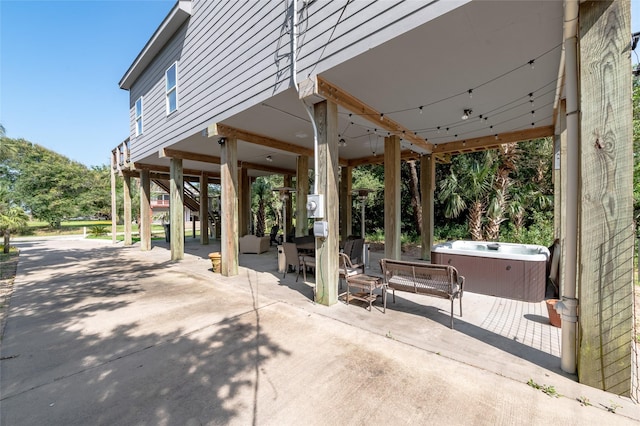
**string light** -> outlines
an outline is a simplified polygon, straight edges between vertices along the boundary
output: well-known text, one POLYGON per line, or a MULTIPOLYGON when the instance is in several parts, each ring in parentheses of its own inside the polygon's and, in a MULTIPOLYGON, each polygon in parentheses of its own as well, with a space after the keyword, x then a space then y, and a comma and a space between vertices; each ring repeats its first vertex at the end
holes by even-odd
POLYGON ((419 113, 422 114, 423 114, 423 106, 420 106, 419 109, 419 113))
POLYGON ((495 134, 495 140, 498 140, 498 134, 495 134))
POLYGON ((468 91, 469 95, 469 98, 472 98, 473 96, 473 89, 469 89, 468 91))
POLYGON ((437 133, 440 134, 440 128, 442 127, 438 126, 437 127, 437 133))
POLYGON ((384 113, 381 113, 380 116, 380 121, 382 121, 384 117, 384 113))
POLYGON ((533 59, 529 61, 528 64, 530 65, 531 69, 534 69, 535 67, 535 59, 533 59))

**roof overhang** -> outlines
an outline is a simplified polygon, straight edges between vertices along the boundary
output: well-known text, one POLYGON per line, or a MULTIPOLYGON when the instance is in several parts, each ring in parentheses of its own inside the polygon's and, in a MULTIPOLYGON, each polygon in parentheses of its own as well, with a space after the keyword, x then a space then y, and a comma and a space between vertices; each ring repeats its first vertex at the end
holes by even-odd
POLYGON ((169 40, 191 15, 192 11, 192 5, 190 0, 179 0, 172 9, 142 50, 138 55, 135 60, 121 79, 119 83, 120 89, 129 90, 133 84, 140 75, 152 61, 169 40))

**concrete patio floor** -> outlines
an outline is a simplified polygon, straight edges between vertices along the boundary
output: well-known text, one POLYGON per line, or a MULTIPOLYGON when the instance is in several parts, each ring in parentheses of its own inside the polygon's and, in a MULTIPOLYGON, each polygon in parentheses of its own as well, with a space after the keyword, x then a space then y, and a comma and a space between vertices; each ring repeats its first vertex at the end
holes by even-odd
MULTIPOLYGON (((640 408, 630 400, 576 383, 576 378, 560 372, 560 330, 548 324, 545 304, 519 302, 465 292, 462 319, 455 304, 454 330, 449 329, 449 301, 399 292, 384 314, 378 300, 371 313, 361 305, 341 303, 328 307, 313 303, 313 278, 306 284, 292 272, 284 278, 277 271, 277 248, 259 255, 242 254, 239 275, 228 278, 213 273, 207 253, 220 250, 217 241, 206 247, 187 237, 185 260, 171 263, 167 243, 154 241, 152 251, 95 241, 20 241, 21 255, 8 319, 0 350, 0 424, 363 424, 372 421, 393 424, 429 423, 470 424, 535 424, 552 420, 566 424, 631 424, 640 420, 640 408), (563 397, 553 398, 527 385, 528 381, 553 387, 563 397)), ((381 254, 372 252, 372 273, 381 254)))

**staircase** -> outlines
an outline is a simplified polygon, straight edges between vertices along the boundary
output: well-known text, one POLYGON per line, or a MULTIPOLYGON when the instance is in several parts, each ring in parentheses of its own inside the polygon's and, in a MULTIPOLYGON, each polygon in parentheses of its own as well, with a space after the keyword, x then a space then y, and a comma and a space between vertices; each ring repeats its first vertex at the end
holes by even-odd
MULTIPOLYGON (((189 182, 185 180, 183 203, 188 209, 199 214, 200 210, 200 194, 199 189, 195 187, 189 182)), ((153 182, 156 184, 166 192, 170 194, 170 184, 168 180, 162 179, 153 179, 153 182)), ((219 220, 217 213, 210 209, 208 209, 208 218, 210 226, 210 229, 215 229, 215 223, 219 220)))

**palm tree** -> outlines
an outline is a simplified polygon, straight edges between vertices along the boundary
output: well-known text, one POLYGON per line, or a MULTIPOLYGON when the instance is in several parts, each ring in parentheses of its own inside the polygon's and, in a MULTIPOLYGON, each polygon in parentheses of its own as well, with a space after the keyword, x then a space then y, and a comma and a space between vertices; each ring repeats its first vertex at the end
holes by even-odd
POLYGON ((494 190, 490 198, 489 205, 487 212, 487 223, 485 229, 486 240, 493 241, 499 239, 500 226, 506 219, 505 215, 511 187, 513 182, 511 176, 517 169, 518 152, 516 143, 502 144, 498 152, 499 165, 496 171, 493 187, 494 190))
POLYGON ((494 169, 492 156, 488 151, 476 156, 468 155, 461 155, 456 158, 450 169, 450 173, 439 183, 439 200, 445 204, 445 217, 450 218, 458 217, 463 211, 468 210, 468 227, 473 240, 482 240, 482 220, 487 201, 487 195, 491 189, 492 177, 494 169))
POLYGON ((3 235, 4 243, 3 253, 9 253, 10 243, 10 234, 25 228, 27 225, 28 217, 22 208, 15 206, 9 207, 5 204, 0 206, 0 231, 3 235))
POLYGON ((265 203, 268 197, 271 193, 271 188, 267 182, 262 178, 258 177, 253 186, 253 191, 254 195, 257 199, 258 209, 257 207, 256 222, 255 224, 256 228, 256 236, 260 237, 264 236, 265 232, 265 203))

